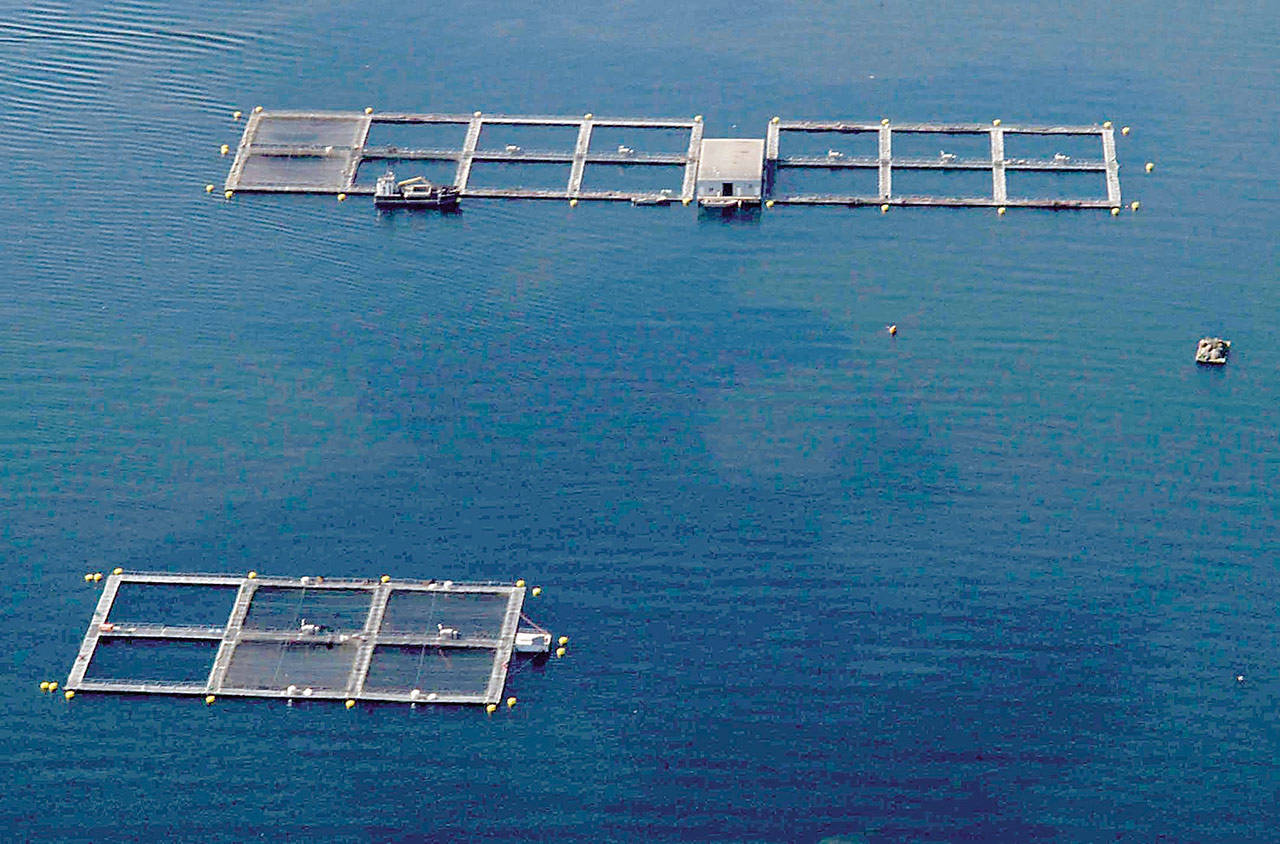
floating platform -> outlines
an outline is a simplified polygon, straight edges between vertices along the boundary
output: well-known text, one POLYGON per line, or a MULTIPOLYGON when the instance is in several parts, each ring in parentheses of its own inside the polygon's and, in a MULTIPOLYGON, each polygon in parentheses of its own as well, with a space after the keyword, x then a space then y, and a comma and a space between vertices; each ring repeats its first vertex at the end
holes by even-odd
POLYGON ((551 636, 540 628, 519 631, 526 588, 522 586, 444 581, 411 581, 141 573, 108 574, 95 612, 64 687, 71 692, 92 692, 455 704, 497 704, 502 698, 510 664, 516 650, 548 652, 551 636))
MULTIPOLYGON (((358 173, 367 162, 383 170, 388 161, 446 162, 453 168, 453 182, 464 199, 531 199, 629 201, 636 205, 665 204, 677 198, 687 206, 697 197, 713 198, 706 187, 716 174, 699 174, 703 143, 703 118, 681 119, 515 115, 256 110, 250 114, 225 183, 226 192, 373 195, 374 185, 361 183, 358 173), (583 189, 586 168, 601 165, 624 167, 665 166, 683 168, 680 185, 664 191, 583 189), (474 165, 488 163, 564 165, 564 187, 476 187, 471 184, 474 165), (592 133, 601 128, 643 130, 659 129, 687 133, 687 144, 682 152, 649 152, 623 145, 607 152, 591 151, 592 133), (483 149, 479 142, 486 127, 566 127, 576 139, 571 148, 528 151, 510 143, 502 149, 483 149), (368 145, 371 129, 379 125, 456 127, 460 143, 449 147, 368 145)), ((764 135, 759 198, 765 205, 874 205, 942 207, 1018 207, 1060 209, 1120 209, 1121 193, 1114 132, 1110 125, 1020 125, 948 123, 913 123, 789 120, 772 118, 764 135), (778 172, 787 168, 833 170, 865 168, 876 171, 876 191, 842 193, 799 193, 776 190, 778 172), (1095 197, 1008 195, 1007 172, 1101 173, 1104 189, 1095 197), (988 171, 991 189, 969 196, 900 193, 894 190, 894 172, 927 171, 988 171), (1088 136, 1098 140, 1098 157, 1006 158, 1005 139, 1016 136, 1088 136), (874 135, 877 155, 846 156, 833 150, 826 156, 785 154, 783 136, 801 134, 874 135), (965 157, 944 153, 935 158, 894 155, 894 139, 922 135, 937 138, 963 136, 984 138, 985 152, 965 157)))

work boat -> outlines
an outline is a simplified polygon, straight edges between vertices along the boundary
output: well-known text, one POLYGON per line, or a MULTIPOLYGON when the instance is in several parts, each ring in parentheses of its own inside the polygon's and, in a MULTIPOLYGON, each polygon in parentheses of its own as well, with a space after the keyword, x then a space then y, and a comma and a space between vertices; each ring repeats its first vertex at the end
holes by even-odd
POLYGON ((389 170, 377 180, 374 198, 375 206, 381 208, 414 208, 452 210, 458 207, 460 190, 453 186, 437 185, 420 176, 398 181, 393 171, 389 170))

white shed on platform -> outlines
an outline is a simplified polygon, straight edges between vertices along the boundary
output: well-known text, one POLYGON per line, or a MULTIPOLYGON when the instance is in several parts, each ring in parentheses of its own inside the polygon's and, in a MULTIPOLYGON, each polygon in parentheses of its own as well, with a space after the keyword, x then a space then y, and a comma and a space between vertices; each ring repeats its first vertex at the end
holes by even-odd
POLYGON ((764 156, 764 139, 704 139, 701 145, 696 186, 696 195, 699 205, 716 207, 754 205, 761 203, 764 156))

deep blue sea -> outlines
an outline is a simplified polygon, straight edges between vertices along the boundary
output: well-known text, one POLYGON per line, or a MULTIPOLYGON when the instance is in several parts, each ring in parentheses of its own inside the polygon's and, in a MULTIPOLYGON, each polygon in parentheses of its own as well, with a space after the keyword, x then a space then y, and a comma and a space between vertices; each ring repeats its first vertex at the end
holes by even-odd
POLYGON ((0 3, 0 558, 6 583, 0 602, 0 827, 6 840, 133 841, 1275 841, 1280 823, 1280 505, 1279 15, 1273 2, 960 2, 642 3, 70 2, 0 3), (1124 201, 1141 200, 1138 213, 773 208, 752 224, 700 219, 691 208, 472 201, 459 216, 376 215, 367 199, 206 195, 205 183, 222 184, 243 127, 230 114, 255 107, 705 116, 708 135, 762 137, 769 117, 1116 124, 1124 201), (301 706, 252 701, 41 695, 37 683, 65 678, 100 591, 81 577, 119 565, 139 569, 515 580, 543 586, 530 615, 571 640, 568 657, 511 677, 516 709, 301 706), (1227 368, 1196 368, 1194 343, 1207 333, 1234 341, 1227 368))

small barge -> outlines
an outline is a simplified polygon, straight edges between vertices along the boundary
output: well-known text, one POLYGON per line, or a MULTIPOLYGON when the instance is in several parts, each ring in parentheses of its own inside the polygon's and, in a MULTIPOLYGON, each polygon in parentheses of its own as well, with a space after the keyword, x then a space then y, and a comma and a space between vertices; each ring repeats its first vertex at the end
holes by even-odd
POLYGON ((1214 337, 1205 337, 1198 342, 1195 358, 1197 364, 1221 366, 1226 365, 1231 345, 1230 341, 1214 337))
POLYGON ((459 204, 460 190, 454 186, 437 185, 420 176, 398 181, 395 174, 391 169, 377 180, 374 198, 375 206, 379 208, 417 208, 431 210, 456 210, 459 204))

